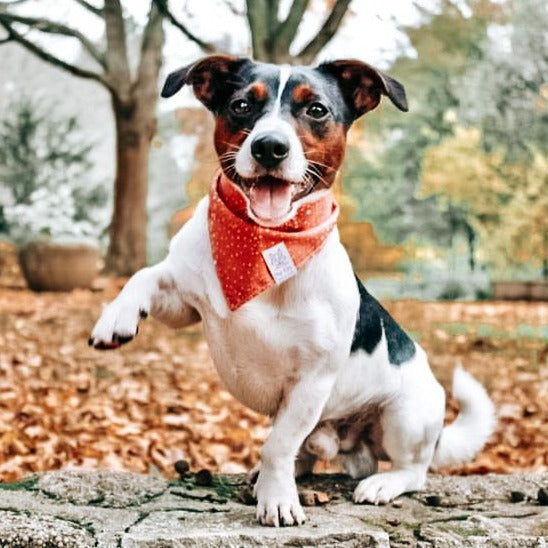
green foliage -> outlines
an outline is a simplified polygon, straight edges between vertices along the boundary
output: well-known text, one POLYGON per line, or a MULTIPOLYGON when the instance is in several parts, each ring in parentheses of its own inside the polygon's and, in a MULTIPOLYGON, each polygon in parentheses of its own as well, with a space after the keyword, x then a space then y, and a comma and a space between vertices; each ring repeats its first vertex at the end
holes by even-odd
POLYGON ((0 124, 0 190, 5 205, 0 208, 0 234, 4 233, 9 239, 19 243, 41 236, 52 237, 66 237, 70 236, 98 238, 104 224, 97 215, 98 209, 105 204, 107 196, 104 187, 91 179, 92 164, 90 160, 92 145, 83 141, 76 118, 59 116, 47 108, 24 98, 11 106, 10 113, 0 124))
POLYGON ((508 23, 504 26, 492 26, 491 38, 483 42, 483 60, 467 73, 465 93, 462 98, 459 116, 465 122, 481 128, 483 148, 488 152, 503 150, 506 157, 510 162, 529 161, 535 151, 548 152, 548 82, 546 76, 548 72, 548 13, 545 0, 520 0, 512 2, 508 23))
POLYGON ((346 188, 358 204, 357 217, 373 221, 377 230, 387 241, 400 242, 415 235, 440 245, 448 245, 452 237, 453 228, 451 219, 436 207, 436 199, 420 199, 416 197, 422 166, 424 151, 452 134, 454 113, 459 104, 460 89, 459 78, 469 65, 481 57, 481 51, 478 46, 486 32, 486 20, 482 17, 467 18, 451 2, 445 1, 439 13, 424 13, 424 22, 416 27, 404 29, 416 53, 416 57, 403 56, 396 60, 388 72, 405 83, 411 105, 411 112, 403 117, 392 109, 381 112, 383 129, 379 129, 376 114, 369 116, 368 131, 364 138, 376 144, 375 154, 368 157, 355 153, 349 157, 346 188))
POLYGON ((32 491, 37 489, 36 485, 38 481, 38 476, 30 476, 18 482, 0 482, 0 490, 11 491, 32 491))
POLYGON ((484 57, 465 74, 467 89, 461 100, 459 118, 470 125, 466 128, 455 124, 455 134, 425 152, 421 191, 424 196, 437 196, 440 209, 445 210, 452 205, 464 210, 480 241, 480 252, 484 261, 493 267, 497 275, 515 277, 524 264, 546 269, 548 246, 548 163, 545 156, 548 151, 548 90, 544 81, 548 71, 547 38, 548 14, 545 3, 535 0, 514 3, 507 26, 494 28, 493 37, 483 42, 484 57))
POLYGON ((404 118, 392 108, 382 112, 382 129, 374 113, 367 118, 367 149, 354 150, 349 155, 345 186, 357 205, 356 217, 373 221, 377 233, 386 241, 450 247, 455 250, 458 235, 467 242, 470 268, 474 270, 478 263, 488 266, 492 274, 514 277, 535 270, 548 276, 548 164, 546 157, 548 150, 548 32, 548 10, 541 0, 494 2, 487 0, 468 0, 466 14, 450 0, 443 0, 435 13, 423 12, 423 22, 418 26, 404 29, 417 56, 401 56, 388 71, 406 85, 412 111, 404 118))

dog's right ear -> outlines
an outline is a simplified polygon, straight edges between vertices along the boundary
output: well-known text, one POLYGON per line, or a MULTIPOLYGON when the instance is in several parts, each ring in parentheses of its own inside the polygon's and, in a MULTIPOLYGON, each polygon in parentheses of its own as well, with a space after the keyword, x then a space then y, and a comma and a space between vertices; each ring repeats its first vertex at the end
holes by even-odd
POLYGON ((239 82, 236 72, 246 63, 251 62, 247 59, 224 55, 211 55, 169 74, 161 92, 162 97, 171 97, 185 85, 192 85, 195 95, 209 110, 216 111, 223 100, 227 98, 237 86, 239 82))

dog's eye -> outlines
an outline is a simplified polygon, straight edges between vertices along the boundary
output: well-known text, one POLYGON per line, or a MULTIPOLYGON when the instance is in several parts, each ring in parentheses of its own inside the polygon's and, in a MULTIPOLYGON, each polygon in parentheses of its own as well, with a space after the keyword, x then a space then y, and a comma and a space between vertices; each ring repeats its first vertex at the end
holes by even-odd
POLYGON ((308 108, 306 112, 307 115, 315 119, 321 119, 325 117, 328 113, 328 109, 321 103, 316 102, 311 104, 308 108))
POLYGON ((230 108, 234 114, 239 115, 243 115, 249 113, 251 107, 248 101, 244 99, 237 99, 231 103, 230 108))

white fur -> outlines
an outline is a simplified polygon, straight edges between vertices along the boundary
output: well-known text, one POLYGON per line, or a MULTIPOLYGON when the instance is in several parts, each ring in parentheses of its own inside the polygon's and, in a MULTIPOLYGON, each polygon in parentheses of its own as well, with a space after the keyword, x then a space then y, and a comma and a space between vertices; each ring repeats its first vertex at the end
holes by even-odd
POLYGON ((208 230, 207 214, 208 198, 200 202, 193 217, 172 240, 169 253, 165 260, 134 275, 116 299, 105 308, 92 333, 95 344, 112 342, 114 335, 136 335, 140 309, 171 326, 180 327, 202 319, 214 363, 227 388, 240 402, 256 411, 273 417, 273 427, 264 448, 256 488, 258 521, 266 525, 301 524, 305 518, 298 497, 293 474, 311 469, 315 459, 309 450, 315 447, 314 440, 332 455, 331 436, 314 435, 305 447, 305 440, 322 421, 335 421, 356 415, 374 404, 381 408, 382 448, 394 465, 391 471, 375 474, 376 460, 368 447, 359 440, 359 429, 340 442, 346 451, 341 460, 351 474, 368 477, 360 482, 354 494, 355 502, 385 503, 404 492, 422 488, 429 465, 470 458, 482 445, 493 428, 492 407, 484 391, 470 376, 459 370, 455 374, 455 394, 463 406, 463 412, 454 425, 445 429, 436 456, 434 449, 443 424, 445 401, 444 393, 430 370, 425 354, 417 344, 415 357, 400 366, 390 365, 385 336, 371 355, 361 351, 350 353, 359 304, 359 295, 349 259, 339 240, 338 231, 334 229, 321 250, 291 279, 266 291, 234 312, 228 310, 214 267, 208 230))
POLYGON ((453 382, 453 395, 460 405, 460 413, 452 424, 444 428, 432 462, 433 467, 458 465, 470 461, 483 446, 495 428, 496 422, 496 415, 494 406, 483 386, 477 381, 458 364, 454 371, 453 382))
POLYGON ((278 116, 281 109, 281 102, 282 96, 288 81, 291 75, 291 67, 288 65, 281 65, 280 68, 279 81, 278 90, 273 110, 271 115, 278 116))

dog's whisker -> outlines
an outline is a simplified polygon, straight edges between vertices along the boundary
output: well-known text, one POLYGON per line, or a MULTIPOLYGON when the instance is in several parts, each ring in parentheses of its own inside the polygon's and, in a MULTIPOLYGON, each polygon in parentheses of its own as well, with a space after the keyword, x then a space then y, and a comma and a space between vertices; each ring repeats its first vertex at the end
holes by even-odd
POLYGON ((312 159, 307 158, 308 163, 312 165, 322 167, 328 169, 332 171, 336 171, 336 169, 332 166, 319 162, 315 160, 310 160, 312 159))
POLYGON ((219 159, 223 160, 224 159, 235 159, 237 156, 237 152, 229 151, 229 152, 222 154, 224 155, 219 156, 219 159))
POLYGON ((313 165, 309 165, 306 170, 310 170, 314 175, 324 186, 328 188, 330 186, 329 184, 322 175, 321 171, 318 167, 313 165))
POLYGON ((228 141, 219 141, 219 143, 228 145, 228 146, 233 148, 240 151, 241 145, 237 145, 228 141))

